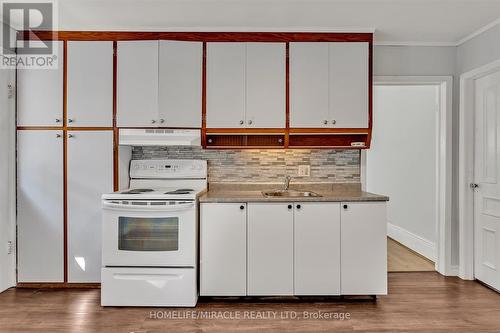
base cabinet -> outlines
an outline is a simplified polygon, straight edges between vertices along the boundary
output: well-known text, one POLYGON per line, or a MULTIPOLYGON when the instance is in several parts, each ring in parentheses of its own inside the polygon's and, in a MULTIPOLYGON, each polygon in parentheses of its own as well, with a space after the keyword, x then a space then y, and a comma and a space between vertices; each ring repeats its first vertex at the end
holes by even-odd
POLYGON ((387 239, 386 205, 384 201, 383 203, 343 203, 341 209, 341 219, 342 223, 341 232, 341 293, 345 295, 374 295, 387 294, 387 239))
POLYGON ((200 295, 205 296, 210 296, 214 295, 223 296, 245 296, 247 291, 246 270, 246 240, 247 218, 246 203, 220 203, 215 204, 201 204, 200 245, 200 295))
POLYGON ((247 294, 253 296, 278 295, 293 295, 293 205, 285 203, 248 203, 248 241, 247 264, 248 270, 247 274, 248 280, 248 287, 247 294))
POLYGON ((205 296, 247 296, 324 295, 382 295, 387 293, 386 202, 307 202, 301 203, 201 203, 200 295, 205 296))

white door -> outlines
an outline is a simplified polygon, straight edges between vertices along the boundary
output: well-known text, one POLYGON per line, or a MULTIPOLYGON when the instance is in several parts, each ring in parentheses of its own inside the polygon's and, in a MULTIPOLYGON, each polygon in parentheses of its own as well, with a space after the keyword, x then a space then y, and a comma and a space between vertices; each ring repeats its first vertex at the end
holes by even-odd
POLYGON ((246 203, 207 203, 201 204, 200 233, 200 296, 246 296, 246 286, 247 282, 246 259, 247 241, 246 237, 247 223, 246 203))
POLYGON ((201 127, 202 109, 202 78, 203 44, 199 42, 168 41, 161 40, 159 46, 159 109, 160 125, 168 127, 193 127, 197 128, 201 127))
POLYGON ((64 54, 62 41, 54 42, 58 48, 58 69, 20 69, 17 73, 17 114, 17 122, 19 126, 62 126, 63 114, 63 64, 64 54))
POLYGON ((285 203, 248 203, 248 226, 247 283, 247 294, 256 296, 263 295, 273 296, 274 295, 293 295, 293 205, 285 203))
POLYGON ((207 112, 206 119, 208 128, 235 128, 244 127, 245 123, 245 84, 246 80, 245 75, 246 50, 245 43, 207 43, 207 112))
POLYGON ((474 200, 475 228, 474 232, 475 240, 474 245, 475 257, 475 278, 500 291, 500 167, 499 163, 500 159, 500 71, 479 79, 475 83, 475 155, 474 178, 479 187, 475 190, 474 200))
POLYGON ((121 41, 117 43, 117 125, 120 127, 153 127, 157 126, 159 121, 158 112, 158 41, 121 41))
POLYGON ((84 126, 111 127, 113 120, 113 41, 68 41, 67 48, 67 98, 68 126, 84 126))
POLYGON ((284 43, 246 43, 246 126, 252 128, 285 128, 285 87, 286 79, 285 75, 286 47, 284 43))
POLYGON ((341 203, 341 294, 346 295, 382 295, 387 293, 387 231, 386 202, 364 202, 360 203, 341 203))
POLYGON ((330 126, 329 117, 329 74, 328 70, 329 60, 329 47, 328 43, 320 43, 299 42, 295 43, 290 43, 290 118, 290 127, 321 128, 330 126))
POLYGON ((340 203, 299 203, 295 204, 294 219, 294 295, 340 295, 340 203))
POLYGON ((0 182, 2 185, 0 188, 0 244, 6 244, 6 251, 0 251, 0 292, 15 285, 16 262, 15 257, 15 191, 15 140, 15 70, 11 69, 1 69, 0 74, 0 149, 2 155, 0 162, 0 182))
POLYGON ((18 132, 18 149, 17 153, 18 165, 17 171, 18 185, 17 191, 18 257, 18 282, 64 282, 63 213, 63 144, 62 131, 22 130, 18 132))
POLYGON ((102 222, 101 195, 113 191, 113 131, 81 131, 75 132, 69 131, 67 145, 67 173, 68 245, 68 282, 100 282, 101 260, 101 244, 102 222))
POLYGON ((369 44, 365 42, 360 43, 348 42, 335 42, 329 44, 329 91, 330 125, 339 128, 368 128, 368 120, 369 62, 369 44))

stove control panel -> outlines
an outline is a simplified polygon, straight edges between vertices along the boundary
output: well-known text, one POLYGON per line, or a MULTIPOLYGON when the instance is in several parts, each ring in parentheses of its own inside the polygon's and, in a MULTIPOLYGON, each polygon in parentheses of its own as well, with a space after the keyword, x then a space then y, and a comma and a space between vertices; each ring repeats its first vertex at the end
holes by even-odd
POLYGON ((133 179, 203 179, 207 178, 207 161, 203 160, 132 160, 130 166, 130 178, 133 179))

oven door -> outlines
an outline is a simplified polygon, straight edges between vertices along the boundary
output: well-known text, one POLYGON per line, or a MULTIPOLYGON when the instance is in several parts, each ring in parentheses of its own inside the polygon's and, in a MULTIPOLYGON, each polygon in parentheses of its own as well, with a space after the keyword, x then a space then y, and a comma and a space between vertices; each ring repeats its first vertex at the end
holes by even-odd
POLYGON ((149 266, 153 267, 195 267, 197 248, 197 218, 195 202, 158 200, 145 201, 103 200, 103 223, 102 252, 103 266, 114 266, 137 267, 149 266))

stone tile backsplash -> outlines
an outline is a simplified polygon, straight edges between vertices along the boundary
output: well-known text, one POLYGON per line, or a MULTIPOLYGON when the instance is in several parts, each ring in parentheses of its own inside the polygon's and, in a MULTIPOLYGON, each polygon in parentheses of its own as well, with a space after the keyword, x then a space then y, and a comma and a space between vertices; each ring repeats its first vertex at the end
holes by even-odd
POLYGON ((310 150, 306 149, 268 150, 205 150, 199 147, 168 146, 170 147, 134 147, 132 153, 132 159, 203 159, 208 161, 209 182, 252 182, 257 183, 282 182, 284 175, 291 175, 295 181, 303 182, 360 183, 360 152, 356 150, 336 150, 320 149, 310 150), (311 169, 310 177, 298 177, 298 165, 309 165, 311 169))

